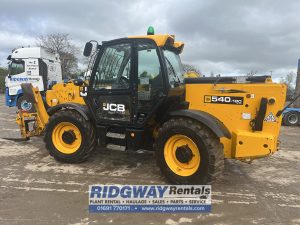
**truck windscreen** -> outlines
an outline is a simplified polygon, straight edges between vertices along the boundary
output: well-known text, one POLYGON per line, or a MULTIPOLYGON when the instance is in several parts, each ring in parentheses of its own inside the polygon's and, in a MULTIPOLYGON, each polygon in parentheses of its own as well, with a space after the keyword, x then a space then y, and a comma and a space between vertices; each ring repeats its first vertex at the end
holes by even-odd
POLYGON ((9 65, 9 73, 10 75, 14 75, 19 74, 25 72, 25 62, 23 60, 20 60, 16 61, 12 61, 9 65))

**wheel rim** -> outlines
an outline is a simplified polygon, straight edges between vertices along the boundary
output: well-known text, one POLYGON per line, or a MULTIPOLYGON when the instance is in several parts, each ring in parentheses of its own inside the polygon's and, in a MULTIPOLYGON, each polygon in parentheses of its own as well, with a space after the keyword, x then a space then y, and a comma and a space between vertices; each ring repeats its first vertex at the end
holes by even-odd
POLYGON ((289 115, 288 118, 289 123, 294 124, 296 124, 298 121, 298 117, 296 115, 292 114, 293 115, 289 115))
POLYGON ((169 168, 176 174, 180 176, 190 176, 195 173, 198 169, 200 165, 200 161, 201 157, 197 145, 190 138, 184 135, 174 135, 168 139, 164 147, 164 154, 165 160, 169 168))
POLYGON ((69 122, 62 122, 58 124, 57 124, 54 129, 52 135, 52 140, 55 148, 60 152, 66 154, 71 154, 75 152, 79 149, 81 145, 82 139, 81 133, 77 126, 69 122))
POLYGON ((23 100, 21 103, 21 109, 24 111, 30 111, 32 107, 32 103, 30 102, 25 101, 27 100, 23 100))

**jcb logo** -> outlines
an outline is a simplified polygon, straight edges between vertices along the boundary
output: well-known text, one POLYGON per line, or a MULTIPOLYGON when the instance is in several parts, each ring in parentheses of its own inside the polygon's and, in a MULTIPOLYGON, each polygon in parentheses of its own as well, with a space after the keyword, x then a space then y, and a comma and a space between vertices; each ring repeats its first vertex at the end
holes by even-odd
POLYGON ((107 111, 118 112, 123 112, 121 113, 125 112, 125 105, 123 104, 107 103, 103 103, 103 110, 107 111))

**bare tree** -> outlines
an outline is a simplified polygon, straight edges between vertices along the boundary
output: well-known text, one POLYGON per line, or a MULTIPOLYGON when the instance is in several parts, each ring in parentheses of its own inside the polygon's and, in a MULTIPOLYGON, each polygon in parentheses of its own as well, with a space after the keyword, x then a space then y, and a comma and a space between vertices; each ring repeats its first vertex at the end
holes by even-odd
POLYGON ((200 75, 202 75, 201 71, 196 66, 189 64, 185 64, 184 62, 183 67, 185 73, 191 72, 195 72, 199 74, 200 75))
MULTIPOLYGON (((295 95, 300 95, 300 60, 299 58, 298 63, 297 76, 296 80, 295 95)), ((300 108, 300 98, 298 98, 294 103, 294 107, 299 108, 300 108)))
POLYGON ((253 76, 258 73, 257 72, 257 71, 252 70, 245 75, 249 76, 253 76))
POLYGON ((289 100, 293 99, 293 97, 295 93, 295 77, 296 77, 294 72, 289 72, 285 77, 281 77, 280 82, 281 83, 282 83, 286 84, 287 88, 287 100, 289 100))
POLYGON ((53 53, 57 53, 60 55, 60 59, 61 61, 63 78, 69 78, 74 77, 74 74, 76 74, 78 69, 78 59, 76 55, 77 55, 79 51, 77 47, 75 45, 71 44, 71 41, 69 37, 69 34, 63 33, 54 33, 46 35, 42 35, 37 38, 37 45, 45 48, 49 51, 53 53))

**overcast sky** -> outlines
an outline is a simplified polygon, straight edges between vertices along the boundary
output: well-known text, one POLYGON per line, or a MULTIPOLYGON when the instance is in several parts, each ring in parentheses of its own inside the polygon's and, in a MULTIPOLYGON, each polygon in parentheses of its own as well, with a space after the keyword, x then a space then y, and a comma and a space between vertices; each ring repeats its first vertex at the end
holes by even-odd
POLYGON ((176 35, 176 39, 185 42, 185 48, 182 57, 183 62, 195 65, 205 74, 209 75, 210 73, 226 75, 242 75, 252 70, 260 74, 269 74, 273 70, 273 76, 277 79, 291 71, 296 72, 297 61, 300 56, 300 1, 258 0, 245 1, 223 0, 160 0, 145 1, 131 0, 107 1, 45 0, 36 1, 30 0, 23 1, 7 0, 1 0, 0 5, 0 60, 1 66, 6 66, 6 58, 12 48, 20 46, 34 45, 36 36, 57 32, 69 33, 74 42, 82 49, 86 41, 93 39, 100 41, 133 35, 145 35, 148 26, 153 25, 156 33, 168 33, 176 35))

